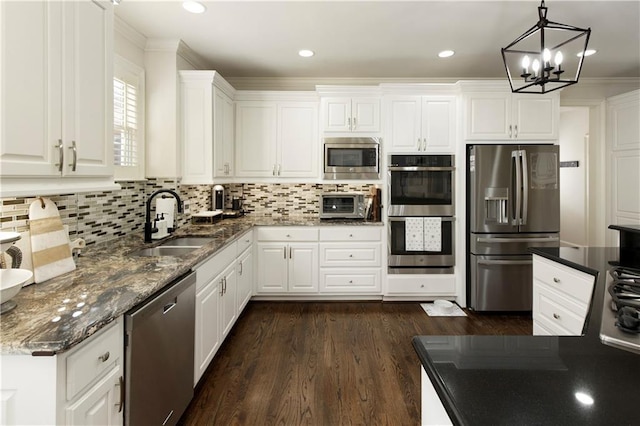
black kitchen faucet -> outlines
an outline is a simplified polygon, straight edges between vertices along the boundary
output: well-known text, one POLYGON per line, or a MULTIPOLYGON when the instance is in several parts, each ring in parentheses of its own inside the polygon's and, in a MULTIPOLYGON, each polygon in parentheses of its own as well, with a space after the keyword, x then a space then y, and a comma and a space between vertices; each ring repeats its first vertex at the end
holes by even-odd
POLYGON ((152 242, 152 234, 159 230, 153 226, 151 219, 151 204, 154 197, 161 193, 169 193, 176 199, 178 214, 183 212, 182 202, 180 197, 175 191, 168 189, 161 189, 154 192, 148 199, 146 205, 146 211, 144 233, 144 239, 145 243, 152 242))

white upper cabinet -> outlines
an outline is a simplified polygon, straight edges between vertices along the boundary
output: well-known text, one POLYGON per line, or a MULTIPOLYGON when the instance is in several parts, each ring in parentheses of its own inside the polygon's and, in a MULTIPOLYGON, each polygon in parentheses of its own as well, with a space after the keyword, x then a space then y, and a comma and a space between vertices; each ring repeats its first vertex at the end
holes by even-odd
POLYGON ((237 100, 236 105, 236 177, 243 178, 250 177, 279 178, 318 178, 318 169, 319 134, 318 129, 318 101, 309 101, 287 100, 283 98, 278 100, 237 100))
MULTIPOLYGON (((112 69, 113 13, 111 1, 82 1, 69 2, 0 2, 1 42, 2 46, 1 65, 2 108, 1 117, 1 160, 3 177, 104 177, 113 175, 113 74, 112 69)), ((33 191, 38 191, 37 181, 33 181, 33 191)), ((59 185, 69 184, 60 180, 59 185)))
POLYGON ((379 97, 364 97, 360 98, 342 97, 327 97, 321 99, 322 117, 322 129, 324 132, 359 133, 375 133, 380 131, 380 118, 381 102, 379 97))
POLYGON ((215 177, 216 183, 234 176, 233 164, 234 146, 234 106, 232 98, 234 90, 216 71, 180 71, 181 111, 181 129, 183 150, 182 183, 187 184, 212 184, 215 177))
POLYGON ((558 139, 559 119, 559 93, 555 92, 543 95, 482 92, 465 94, 465 133, 465 139, 470 140, 554 140, 558 139))
POLYGON ((441 153, 455 153, 456 98, 452 96, 390 96, 385 99, 387 118, 387 135, 385 139, 391 152, 418 152, 441 153))

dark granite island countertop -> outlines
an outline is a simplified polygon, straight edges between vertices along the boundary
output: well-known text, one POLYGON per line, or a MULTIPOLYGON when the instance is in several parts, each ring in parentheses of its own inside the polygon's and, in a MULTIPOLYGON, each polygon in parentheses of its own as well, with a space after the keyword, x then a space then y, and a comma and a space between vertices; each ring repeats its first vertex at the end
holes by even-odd
POLYGON ((533 253, 596 276, 596 284, 585 336, 415 336, 413 344, 423 366, 448 415, 454 424, 469 425, 558 425, 562 424, 601 425, 625 425, 638 424, 640 397, 637 386, 640 375, 640 354, 603 344, 600 334, 605 300, 607 270, 618 263, 618 249, 598 248, 563 248, 531 248, 533 253), (593 404, 584 404, 578 400, 586 395, 593 399, 593 404))
POLYGON ((254 226, 383 226, 380 222, 337 220, 326 221, 308 217, 292 217, 278 218, 255 216, 247 216, 236 219, 227 219, 212 225, 190 225, 179 228, 173 236, 213 236, 213 241, 186 255, 180 256, 145 257, 131 256, 131 252, 138 249, 160 245, 162 241, 145 244, 141 232, 87 248, 76 261, 76 270, 39 284, 33 284, 23 288, 13 299, 17 304, 16 308, 0 316, 0 355, 52 355, 68 350, 192 269, 206 259, 237 239, 254 226))

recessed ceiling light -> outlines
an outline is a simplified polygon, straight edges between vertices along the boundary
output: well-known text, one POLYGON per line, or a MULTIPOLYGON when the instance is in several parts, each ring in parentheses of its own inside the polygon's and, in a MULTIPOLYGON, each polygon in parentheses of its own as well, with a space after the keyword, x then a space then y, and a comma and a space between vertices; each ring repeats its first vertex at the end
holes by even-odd
POLYGON ((455 53, 454 51, 450 50, 445 50, 440 52, 439 51, 438 56, 441 58, 445 58, 453 56, 455 53))
POLYGON ((202 4, 196 1, 184 1, 182 5, 184 9, 192 13, 198 14, 203 13, 206 9, 206 7, 202 4))
POLYGON ((311 50, 305 49, 303 49, 298 52, 299 56, 304 57, 310 57, 314 56, 315 53, 311 50))
POLYGON ((581 403, 585 405, 593 405, 594 403, 594 399, 589 395, 583 392, 576 392, 575 395, 576 399, 581 403))
POLYGON ((590 56, 596 53, 597 51, 593 49, 587 49, 587 50, 583 52, 580 52, 576 55, 579 57, 585 56, 590 56))

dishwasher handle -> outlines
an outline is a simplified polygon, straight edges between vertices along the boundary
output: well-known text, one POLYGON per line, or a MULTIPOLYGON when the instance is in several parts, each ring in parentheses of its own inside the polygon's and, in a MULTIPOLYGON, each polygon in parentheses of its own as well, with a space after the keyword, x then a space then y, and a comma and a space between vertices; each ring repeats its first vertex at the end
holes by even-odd
POLYGON ((177 297, 176 295, 173 302, 166 304, 163 308, 163 315, 167 314, 170 311, 177 305, 177 297))

